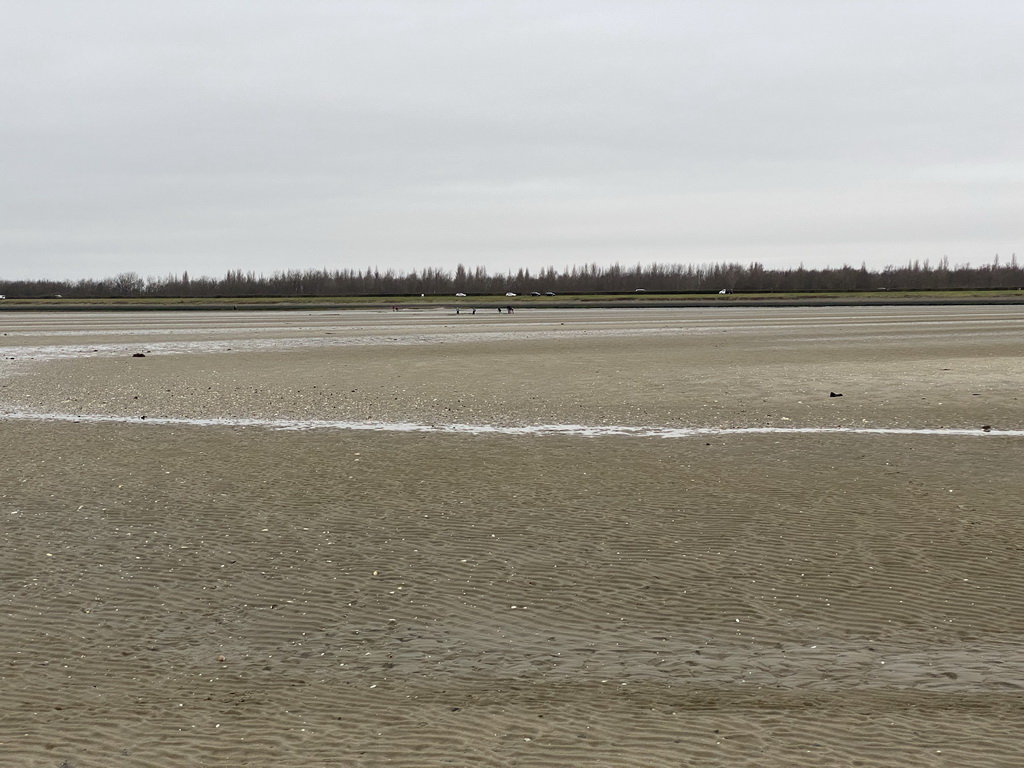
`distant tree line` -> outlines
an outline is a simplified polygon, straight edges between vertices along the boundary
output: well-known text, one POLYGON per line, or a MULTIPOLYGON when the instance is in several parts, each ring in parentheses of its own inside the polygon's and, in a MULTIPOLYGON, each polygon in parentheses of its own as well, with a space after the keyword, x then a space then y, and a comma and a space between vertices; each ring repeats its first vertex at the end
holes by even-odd
POLYGON ((143 297, 154 298, 386 296, 465 293, 470 295, 539 292, 556 294, 654 292, 766 292, 1007 289, 1024 287, 1024 273, 1015 256, 1003 264, 997 256, 991 264, 951 266, 945 257, 934 264, 914 260, 904 266, 888 266, 878 272, 862 267, 766 269, 761 263, 673 264, 623 265, 600 266, 596 264, 576 266, 557 272, 552 266, 534 273, 527 269, 490 275, 484 267, 467 268, 460 264, 454 271, 431 268, 407 273, 371 268, 364 270, 290 270, 267 275, 231 269, 222 277, 191 277, 186 273, 144 278, 130 271, 106 279, 69 281, 0 279, 0 293, 10 298, 36 298, 60 296, 66 298, 143 297))

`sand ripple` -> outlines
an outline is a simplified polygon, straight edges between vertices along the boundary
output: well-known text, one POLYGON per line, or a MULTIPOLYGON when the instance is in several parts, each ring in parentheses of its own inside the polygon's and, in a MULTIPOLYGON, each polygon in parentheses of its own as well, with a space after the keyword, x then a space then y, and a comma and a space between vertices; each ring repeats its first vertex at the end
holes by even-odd
POLYGON ((6 421, 0 427, 9 474, 0 501, 4 561, 2 751, 20 765, 384 765, 678 765, 680 759, 712 765, 1013 765, 1024 720, 1024 646, 1020 638, 1022 504, 996 491, 1014 479, 1021 449, 1017 440, 950 441, 936 436, 723 435, 710 442, 331 431, 296 432, 166 425, 6 421))

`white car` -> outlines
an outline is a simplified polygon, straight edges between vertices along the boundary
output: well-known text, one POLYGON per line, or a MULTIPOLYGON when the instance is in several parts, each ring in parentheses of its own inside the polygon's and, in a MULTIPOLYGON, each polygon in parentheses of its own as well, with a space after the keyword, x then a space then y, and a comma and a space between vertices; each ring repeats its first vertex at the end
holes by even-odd
POLYGON ((517 294, 513 292, 508 292, 504 295, 507 297, 513 297, 517 296, 517 294))
POLYGON ((460 292, 459 292, 454 295, 457 297, 466 297, 467 294, 460 292))

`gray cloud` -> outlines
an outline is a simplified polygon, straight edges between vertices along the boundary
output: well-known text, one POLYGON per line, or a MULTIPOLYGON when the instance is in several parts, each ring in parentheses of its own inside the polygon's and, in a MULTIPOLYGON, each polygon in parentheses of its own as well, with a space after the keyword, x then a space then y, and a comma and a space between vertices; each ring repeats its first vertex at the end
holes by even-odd
POLYGON ((757 260, 771 265, 861 263, 877 266, 920 258, 984 261, 1021 245, 1020 200, 1024 198, 1024 149, 1021 138, 1024 6, 1000 2, 650 2, 190 2, 0 1, 0 84, 6 103, 0 117, 0 274, 6 277, 98 277, 123 270, 220 274, 229 267, 267 271, 295 267, 412 268, 482 263, 493 270, 590 262, 757 260))

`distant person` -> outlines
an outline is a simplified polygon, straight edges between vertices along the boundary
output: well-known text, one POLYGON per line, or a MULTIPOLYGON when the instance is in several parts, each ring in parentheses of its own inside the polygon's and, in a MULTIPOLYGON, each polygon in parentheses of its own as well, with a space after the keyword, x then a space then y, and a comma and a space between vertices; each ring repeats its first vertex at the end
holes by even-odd
POLYGON ((513 312, 513 308, 510 304, 508 307, 507 305, 507 312, 508 314, 512 314, 513 312))

